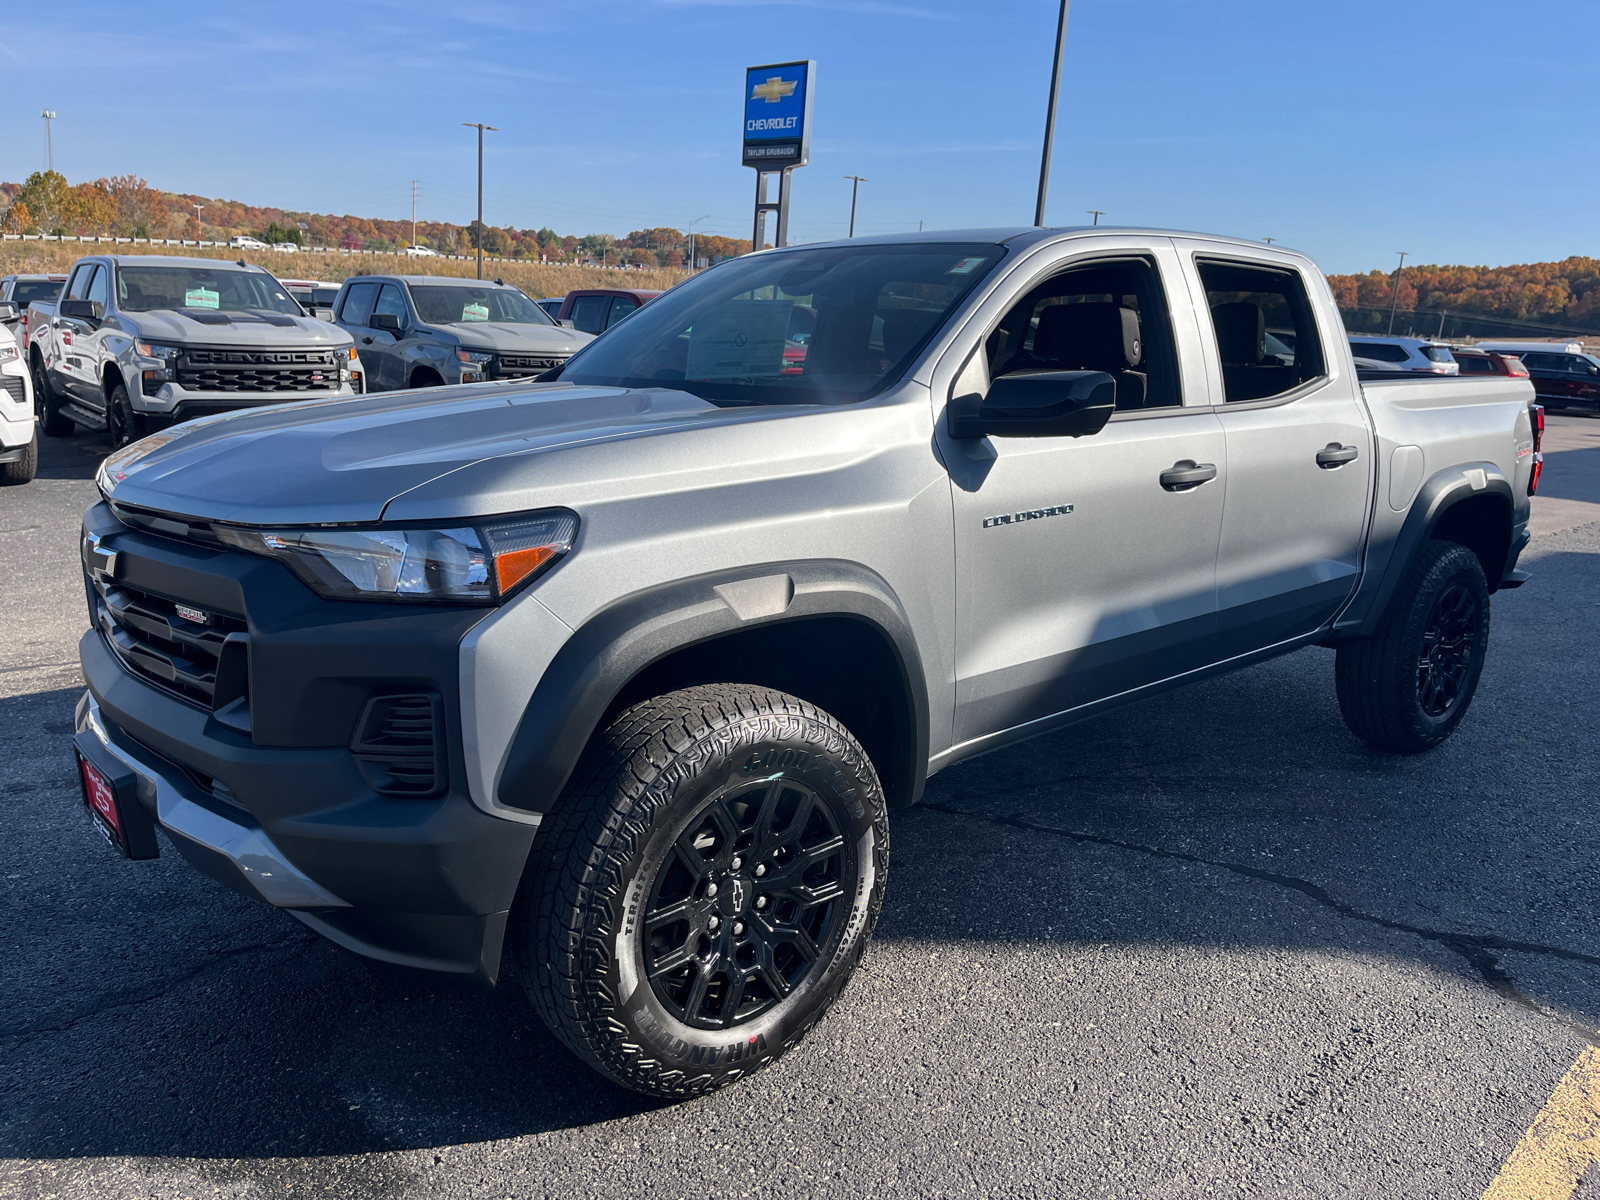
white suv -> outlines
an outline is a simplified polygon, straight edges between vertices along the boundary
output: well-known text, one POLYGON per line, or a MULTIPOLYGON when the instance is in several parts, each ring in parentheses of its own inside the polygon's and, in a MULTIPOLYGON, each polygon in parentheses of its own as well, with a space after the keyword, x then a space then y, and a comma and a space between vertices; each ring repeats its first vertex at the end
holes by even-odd
POLYGON ((1354 357, 1382 363, 1387 370, 1412 371, 1445 375, 1459 375, 1459 365, 1455 361, 1449 347, 1422 339, 1405 337, 1374 337, 1352 336, 1349 339, 1354 357))
POLYGON ((18 341, 5 326, 0 325, 0 486, 28 483, 36 476, 38 457, 38 435, 31 379, 18 341))

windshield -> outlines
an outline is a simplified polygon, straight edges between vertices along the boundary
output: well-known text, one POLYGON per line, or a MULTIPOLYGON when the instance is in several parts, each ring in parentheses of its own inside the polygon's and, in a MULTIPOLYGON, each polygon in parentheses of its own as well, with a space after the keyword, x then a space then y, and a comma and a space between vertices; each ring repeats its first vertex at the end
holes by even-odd
POLYGON ((442 285, 412 285, 410 291, 420 319, 426 323, 437 324, 487 322, 551 326, 555 324, 544 311, 519 290, 507 287, 482 287, 442 285))
POLYGON ((570 359, 558 378, 576 384, 678 388, 713 402, 742 404, 847 403, 868 397, 894 381, 944 321, 1001 257, 1003 248, 992 244, 899 244, 788 250, 743 257, 717 266, 646 305, 570 359))
POLYGON ((37 280, 25 280, 17 282, 14 286, 11 302, 15 303, 20 311, 25 311, 29 305, 36 301, 49 302, 58 296, 63 286, 63 281, 37 280))
POLYGON ((122 266, 117 271, 118 304, 121 309, 132 312, 163 310, 200 310, 230 312, 261 310, 295 316, 303 315, 302 310, 275 278, 262 272, 198 266, 190 267, 162 267, 122 266))

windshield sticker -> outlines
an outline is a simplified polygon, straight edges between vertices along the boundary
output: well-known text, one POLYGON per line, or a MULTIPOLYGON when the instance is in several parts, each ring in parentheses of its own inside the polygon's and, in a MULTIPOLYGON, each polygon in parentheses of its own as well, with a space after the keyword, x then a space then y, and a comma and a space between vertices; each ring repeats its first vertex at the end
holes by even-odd
POLYGON ((967 257, 959 261, 946 272, 947 274, 958 275, 968 274, 985 261, 984 257, 967 257))
POLYGON ((488 306, 477 303, 469 303, 463 307, 461 319, 464 322, 488 322, 490 314, 488 306))
POLYGON ((219 292, 202 287, 185 290, 185 307, 215 309, 219 309, 219 292))
POLYGON ((686 379, 707 380, 775 376, 781 374, 785 341, 793 308, 792 300, 729 300, 697 318, 690 333, 686 379))

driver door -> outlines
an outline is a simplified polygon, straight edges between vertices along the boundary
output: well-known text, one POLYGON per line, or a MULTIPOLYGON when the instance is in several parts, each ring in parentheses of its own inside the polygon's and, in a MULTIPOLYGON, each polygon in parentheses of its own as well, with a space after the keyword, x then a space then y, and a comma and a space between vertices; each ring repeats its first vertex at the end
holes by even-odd
POLYGON ((990 377, 1024 369, 1088 369, 1109 371, 1118 384, 1118 410, 1100 433, 1082 437, 950 439, 941 421, 939 444, 953 484, 957 578, 957 694, 953 743, 968 753, 1036 732, 1075 710, 1210 663, 1216 622, 1216 562, 1222 522, 1227 453, 1222 426, 1208 405, 1198 341, 1179 264, 1169 244, 1114 237, 1074 248, 1012 289, 1009 311, 976 343, 945 398, 987 390, 990 377))

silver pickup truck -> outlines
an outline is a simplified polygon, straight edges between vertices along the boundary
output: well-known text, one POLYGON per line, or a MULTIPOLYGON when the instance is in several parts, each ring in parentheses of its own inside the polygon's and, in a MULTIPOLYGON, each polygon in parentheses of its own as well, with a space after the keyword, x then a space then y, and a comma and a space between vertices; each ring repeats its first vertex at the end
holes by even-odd
POLYGON ((90 614, 74 743, 91 815, 128 858, 157 854, 157 830, 196 866, 362 955, 495 981, 506 949, 536 1012, 582 1060, 619 1084, 661 1097, 694 1095, 769 1065, 820 1019, 860 960, 885 895, 892 809, 916 803, 932 772, 1163 690, 1312 645, 1335 646, 1338 701, 1352 733, 1384 751, 1423 753, 1463 721, 1485 662, 1491 593, 1520 584, 1541 417, 1527 380, 1498 377, 1358 379, 1331 292, 1303 255, 1223 238, 1102 229, 934 232, 761 252, 718 265, 643 308, 539 382, 407 392, 195 423, 107 458, 81 540, 90 614))
POLYGON ((308 316, 271 273, 246 264, 165 256, 92 256, 77 261, 56 302, 33 301, 29 310, 29 363, 46 435, 70 436, 77 427, 108 431, 116 447, 190 418, 268 404, 354 395, 351 375, 360 368, 351 337, 329 324, 308 316))

